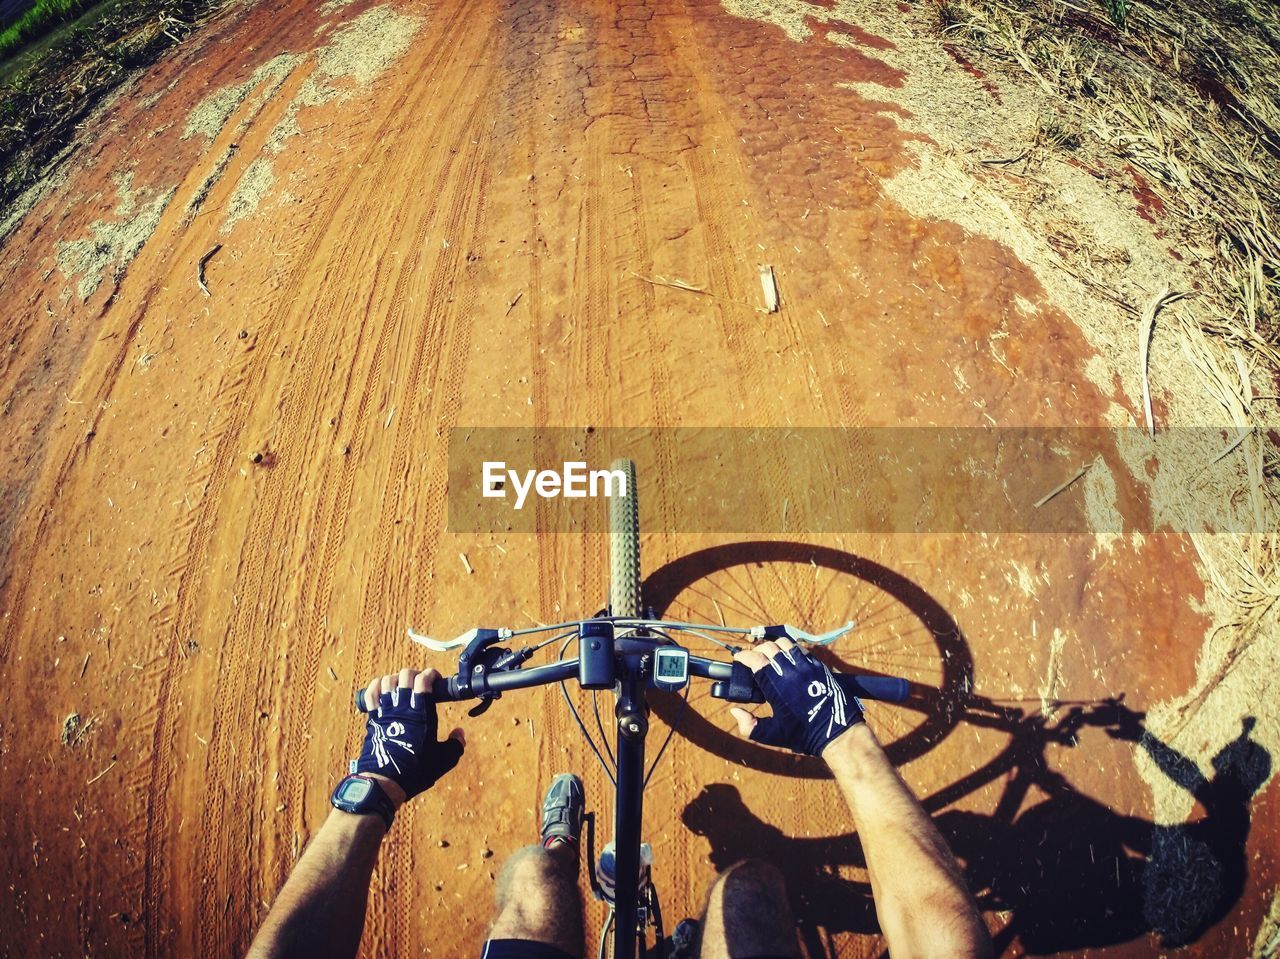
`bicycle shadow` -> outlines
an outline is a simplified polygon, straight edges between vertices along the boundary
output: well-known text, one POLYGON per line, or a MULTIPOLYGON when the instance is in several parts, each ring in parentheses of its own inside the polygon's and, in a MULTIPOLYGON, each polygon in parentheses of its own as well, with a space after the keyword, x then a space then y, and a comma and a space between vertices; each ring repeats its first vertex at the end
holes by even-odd
MULTIPOLYGON (((1247 875, 1246 844, 1250 828, 1250 800, 1270 775, 1271 755, 1250 737, 1256 721, 1246 717, 1240 734, 1212 759, 1214 774, 1205 778, 1194 763, 1142 727, 1143 716, 1116 700, 1071 709, 1058 721, 978 699, 973 703, 965 721, 1010 732, 1008 745, 990 764, 922 801, 961 862, 982 911, 1007 913, 1008 920, 995 938, 997 955, 1010 950, 1016 941, 1026 953, 1038 955, 1126 943, 1154 931, 1166 947, 1192 943, 1225 917, 1242 895, 1247 875), (1196 821, 1169 826, 1118 813, 1104 802, 1083 793, 1045 763, 1048 744, 1070 745, 1085 726, 1101 727, 1114 738, 1138 743, 1169 780, 1189 792, 1205 811, 1196 821), (1002 776, 1007 778, 998 806, 988 815, 946 808, 957 799, 1002 776), (1046 797, 1025 804, 1033 786, 1046 797)), ((724 783, 710 785, 683 810, 685 826, 710 842, 712 863, 719 869, 748 856, 766 859, 781 868, 791 892, 798 928, 810 955, 834 955, 831 937, 840 932, 878 932, 869 884, 839 876, 839 867, 866 865, 855 833, 814 839, 792 839, 748 809, 735 788, 724 783)))
MULTIPOLYGON (((1226 916, 1241 898, 1248 873, 1246 846, 1251 826, 1250 801, 1271 773, 1272 757, 1250 736, 1257 720, 1244 718, 1240 734, 1212 758, 1213 775, 1204 776, 1194 762, 1143 728, 1143 715, 1116 698, 1085 704, 1058 703, 1050 717, 973 695, 973 660, 962 632, 944 607, 911 579, 864 557, 798 542, 760 541, 724 545, 691 553, 655 571, 643 584, 646 598, 659 614, 685 590, 698 591, 698 581, 723 570, 772 562, 809 564, 865 580, 904 606, 925 628, 939 657, 943 673, 935 686, 914 685, 906 708, 920 714, 919 724, 887 748, 892 761, 899 765, 930 750, 959 725, 1004 733, 1007 745, 984 765, 921 801, 960 859, 982 910, 1008 915, 995 939, 998 953, 1010 952, 1016 941, 1027 954, 1042 954, 1125 943, 1154 933, 1167 948, 1194 942, 1226 916), (1048 747, 1073 748, 1085 727, 1099 728, 1114 739, 1137 744, 1167 779, 1195 799, 1199 814, 1185 824, 1164 825, 1116 811, 1104 796, 1089 796, 1050 766, 1048 747), (1002 784, 996 807, 984 815, 952 808, 963 798, 995 783, 1002 784)), ((802 936, 811 955, 834 954, 830 937, 841 932, 877 932, 869 883, 840 877, 839 869, 865 865, 855 833, 809 840, 790 838, 746 807, 735 787, 722 783, 708 786, 683 811, 686 826, 709 841, 712 861, 719 869, 748 856, 766 858, 784 871, 802 936)), ((739 764, 778 775, 817 778, 829 776, 823 763, 744 742, 690 710, 681 723, 681 734, 701 748, 739 764)), ((654 711, 670 723, 679 707, 677 697, 654 697, 654 711)), ((849 666, 824 649, 818 654, 836 668, 849 666)))

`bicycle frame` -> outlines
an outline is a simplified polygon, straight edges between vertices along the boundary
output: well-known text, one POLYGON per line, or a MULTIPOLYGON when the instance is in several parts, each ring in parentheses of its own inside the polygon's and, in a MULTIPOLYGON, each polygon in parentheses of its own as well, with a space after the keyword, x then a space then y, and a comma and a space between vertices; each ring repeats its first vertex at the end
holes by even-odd
POLYGON ((614 957, 635 957, 643 947, 639 896, 645 766, 645 744, 648 728, 648 719, 643 678, 627 676, 620 679, 616 709, 617 729, 616 749, 617 783, 615 794, 615 837, 616 859, 614 905, 615 916, 614 957))

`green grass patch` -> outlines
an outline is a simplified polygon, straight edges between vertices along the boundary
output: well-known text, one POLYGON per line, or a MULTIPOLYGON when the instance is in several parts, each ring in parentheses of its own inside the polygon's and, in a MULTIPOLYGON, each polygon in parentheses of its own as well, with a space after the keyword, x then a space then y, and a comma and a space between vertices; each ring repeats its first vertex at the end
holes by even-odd
POLYGON ((45 32, 32 38, 10 53, 0 53, 0 86, 14 86, 26 73, 40 73, 42 61, 68 45, 75 47, 88 47, 93 45, 98 22, 130 0, 95 0, 87 4, 80 15, 62 23, 51 24, 45 32))
POLYGON ((0 33, 0 60, 7 59, 28 45, 50 33, 58 27, 76 20, 80 15, 98 4, 100 0, 37 0, 36 4, 0 33))
MULTIPOLYGON (((231 0, 61 0, 67 10, 78 5, 79 15, 60 23, 46 19, 47 29, 15 52, 0 58, 0 224, 18 222, 5 216, 24 191, 41 183, 61 161, 67 147, 74 142, 77 126, 104 98, 138 70, 150 64, 225 7, 231 0)), ((41 2, 36 9, 57 8, 58 2, 41 2)))
POLYGON ((1127 24, 1129 13, 1129 5, 1128 0, 1103 0, 1105 7, 1110 18, 1115 25, 1123 29, 1127 24))

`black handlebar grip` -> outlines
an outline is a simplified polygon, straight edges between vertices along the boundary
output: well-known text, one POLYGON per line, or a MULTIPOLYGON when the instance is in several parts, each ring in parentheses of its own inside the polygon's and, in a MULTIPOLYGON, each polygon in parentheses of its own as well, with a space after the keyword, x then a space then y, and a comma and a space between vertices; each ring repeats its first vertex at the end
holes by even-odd
MULTIPOLYGON (((846 694, 865 699, 899 703, 904 701, 910 696, 910 685, 907 680, 897 677, 836 673, 836 680, 846 694)), ((740 662, 733 661, 731 680, 713 683, 712 696, 734 702, 746 702, 763 703, 765 698, 749 668, 740 662)))
POLYGON ((838 674, 837 681, 845 691, 863 699, 870 699, 894 703, 904 702, 910 695, 910 685, 908 681, 900 677, 882 676, 838 674))
MULTIPOLYGON (((454 684, 455 677, 437 677, 432 684, 431 698, 436 701, 448 701, 456 698, 456 688, 454 684)), ((365 705, 365 696, 366 688, 359 688, 354 691, 354 701, 357 712, 365 713, 369 711, 365 705)))

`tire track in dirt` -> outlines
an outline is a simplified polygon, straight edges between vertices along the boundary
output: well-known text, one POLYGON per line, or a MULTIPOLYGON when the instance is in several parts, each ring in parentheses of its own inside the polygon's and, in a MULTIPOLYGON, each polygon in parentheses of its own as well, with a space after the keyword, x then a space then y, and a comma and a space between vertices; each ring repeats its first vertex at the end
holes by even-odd
MULTIPOLYGON (((200 595, 188 578, 192 569, 204 574, 211 541, 223 503, 222 490, 231 474, 228 468, 236 459, 230 447, 240 439, 234 422, 217 434, 216 454, 206 459, 195 475, 186 477, 183 487, 198 486, 197 507, 175 531, 175 539, 190 534, 165 572, 178 581, 173 602, 156 611, 149 622, 158 631, 170 626, 170 651, 156 691, 157 713, 152 744, 152 757, 145 825, 143 900, 147 921, 146 955, 161 955, 167 945, 156 938, 158 917, 167 915, 165 896, 172 886, 166 853, 167 813, 174 773, 173 754, 177 728, 173 699, 176 674, 187 662, 182 645, 195 635, 200 595)), ((294 79, 278 88, 285 95, 272 101, 255 102, 256 90, 229 119, 223 134, 230 137, 257 127, 259 145, 283 113, 284 107, 305 79, 294 72, 294 79)), ((250 375, 255 359, 245 352, 227 384, 219 390, 215 408, 227 402, 235 411, 245 409, 238 392, 250 375)), ((198 232, 187 228, 180 237, 181 247, 176 262, 191 260, 200 239, 198 232)), ((209 195, 226 197, 238 174, 233 173, 209 195)), ((212 802, 221 807, 221 795, 215 790, 212 802)), ((184 204, 184 226, 191 223, 184 204)))
MULTIPOLYGON (((414 244, 421 249, 427 226, 464 227, 461 237, 451 231, 450 243, 427 270, 405 272, 402 277, 425 271, 431 278, 426 288, 410 298, 405 284, 397 286, 388 327, 401 331, 404 325, 394 320, 408 301, 426 300, 426 322, 416 328, 402 349, 388 350, 390 356, 409 356, 407 367, 393 362, 389 382, 404 384, 400 392, 385 399, 396 427, 387 475, 390 481, 383 493, 372 554, 375 571, 372 578, 387 583, 383 591, 367 591, 355 654, 357 675, 366 676, 378 644, 376 634, 401 636, 400 628, 378 630, 388 606, 396 619, 407 613, 412 621, 433 602, 434 577, 428 574, 425 587, 414 592, 411 581, 395 574, 407 567, 397 557, 408 551, 391 548, 392 531, 407 507, 413 530, 422 528, 426 542, 418 547, 430 560, 443 527, 447 471, 437 451, 447 444, 449 426, 456 420, 465 365, 470 348, 470 322, 477 258, 470 253, 478 241, 488 177, 489 139, 474 140, 473 133, 482 126, 480 112, 492 71, 479 84, 468 69, 461 89, 434 98, 458 102, 473 99, 451 136, 443 138, 449 147, 444 168, 438 174, 447 204, 422 223, 414 244), (411 459, 419 459, 431 465, 423 483, 413 482, 411 459), (422 423, 439 423, 429 437, 418 436, 422 423), (420 417, 414 395, 429 397, 420 417)), ((378 940, 409 941, 407 905, 393 909, 373 931, 378 940)), ((389 847, 386 874, 414 875, 414 847, 397 843, 389 847)), ((477 60, 470 44, 486 37, 482 34, 455 52, 460 62, 477 60)), ((411 573, 419 564, 408 564, 411 573)))
MULTIPOLYGON (((582 10, 569 13, 523 3, 513 12, 511 40, 504 55, 509 81, 506 92, 517 124, 513 140, 532 144, 533 169, 525 189, 526 231, 532 240, 526 271, 531 372, 528 380, 534 427, 588 425, 601 422, 595 409, 584 417, 579 405, 599 380, 602 359, 593 342, 601 333, 599 307, 593 303, 582 313, 582 286, 574 282, 573 303, 565 303, 560 291, 544 286, 542 258, 550 252, 545 235, 562 231, 557 219, 570 214, 580 191, 591 191, 564 168, 565 160, 543 149, 544 112, 549 108, 539 102, 550 87, 555 114, 567 128, 573 145, 565 152, 577 155, 583 148, 574 103, 582 69, 570 52, 556 46, 556 37, 575 28, 575 16, 588 17, 582 10), (571 357, 565 368, 587 385, 564 396, 552 388, 565 375, 548 363, 568 346, 571 357)), ((559 689, 548 688, 541 694, 536 775, 528 785, 530 805, 537 808, 553 774, 573 770, 583 778, 588 807, 597 813, 596 838, 600 844, 612 835, 611 814, 604 800, 611 788, 580 738, 559 689)), ((594 603, 597 589, 584 596, 580 590, 583 568, 590 568, 582 541, 573 546, 565 535, 547 534, 553 511, 539 501, 534 520, 539 533, 534 556, 537 586, 537 618, 552 622, 594 603)), ((579 254, 572 272, 587 268, 599 274, 599 198, 591 199, 592 214, 579 213, 578 250, 587 250, 585 261, 579 254), (584 225, 592 239, 582 236, 584 225)), ((589 930, 598 927, 601 911, 589 902, 584 916, 589 930)), ((581 713, 588 701, 583 692, 569 690, 581 713)), ((580 41, 569 48, 585 49, 580 41)), ((588 708, 584 720, 593 722, 588 708)))
MULTIPOLYGON (((419 421, 438 424, 424 448, 416 453, 409 447, 413 436, 407 415, 402 421, 401 441, 397 446, 389 476, 412 475, 406 463, 415 454, 435 465, 427 478, 426 498, 417 496, 417 484, 407 481, 396 487, 397 495, 391 498, 395 508, 384 515, 388 519, 406 505, 412 509, 425 501, 423 526, 427 531, 426 555, 435 557, 444 528, 447 492, 447 449, 450 429, 457 423, 461 389, 471 342, 471 328, 476 267, 469 251, 480 233, 488 181, 488 140, 483 147, 468 151, 467 160, 459 174, 455 198, 446 222, 467 225, 447 270, 433 271, 433 282, 427 300, 433 304, 446 302, 449 289, 460 290, 454 309, 441 311, 413 351, 414 365, 406 379, 410 384, 418 381, 427 349, 435 350, 429 365, 436 367, 428 377, 436 383, 430 413, 419 421)), ((422 587, 413 590, 411 580, 403 580, 393 608, 407 609, 415 620, 434 602, 434 576, 422 587)), ((391 914, 396 944, 414 942, 410 923, 415 911, 407 896, 395 897, 391 914)), ((400 843, 390 847, 390 872, 415 877, 415 843, 400 843)), ((477 110, 463 133, 481 125, 477 110)))
MULTIPOLYGON (((449 299, 443 295, 448 283, 456 279, 456 256, 450 256, 444 270, 405 266, 396 274, 385 322, 381 327, 366 375, 367 387, 359 393, 354 416, 350 418, 350 436, 354 441, 365 437, 375 399, 379 409, 387 409, 395 425, 389 475, 394 478, 404 473, 414 420, 408 412, 396 419, 402 408, 397 401, 414 398, 409 391, 375 396, 375 388, 387 383, 407 383, 410 391, 419 382, 429 358, 425 354, 430 341, 447 329, 438 309, 429 310, 425 331, 405 333, 410 324, 405 319, 409 289, 419 272, 429 272, 434 278, 426 297, 432 305, 449 299), (411 358, 405 370, 398 358, 407 353, 411 358), (383 365, 390 358, 390 369, 384 374, 383 365)), ((444 216, 435 215, 418 220, 410 242, 411 249, 423 250, 428 229, 461 218, 461 206, 478 189, 472 184, 470 193, 464 186, 477 171, 473 154, 460 174, 453 171, 452 156, 435 173, 444 185, 441 193, 455 198, 444 216)), ((475 125, 476 109, 472 109, 452 142, 460 144, 475 125)), ((328 589, 318 589, 315 604, 302 604, 309 616, 328 599, 328 589)), ((312 389, 296 407, 301 410, 325 394, 325 389, 312 389)), ((402 497, 396 497, 382 512, 383 520, 399 513, 402 497)), ((345 516, 350 494, 339 499, 330 513, 335 517, 345 516)), ((327 540, 326 556, 332 557, 341 538, 341 530, 327 540)), ((321 576, 331 579, 333 560, 321 564, 321 576)), ((348 419, 340 414, 334 418, 346 427, 348 419)), ((391 484, 391 491, 403 490, 405 484, 391 484)), ((348 377, 353 377, 358 365, 354 360, 348 377)), ((483 183, 477 193, 483 197, 483 183)), ((432 98, 423 96, 422 104, 432 98)), ((350 466, 343 474, 354 472, 350 466)))
MULTIPOLYGON (((508 79, 502 96, 511 105, 504 131, 513 142, 528 142, 529 157, 509 156, 506 161, 519 169, 527 164, 531 171, 520 189, 523 225, 531 241, 531 249, 518 253, 525 259, 524 298, 529 314, 529 360, 532 371, 527 384, 533 426, 547 426, 552 397, 549 380, 544 374, 543 350, 556 344, 545 344, 544 333, 554 325, 546 309, 553 296, 543 285, 542 257, 549 248, 543 231, 542 194, 548 187, 548 178, 537 162, 543 155, 542 124, 534 118, 540 69, 559 70, 560 62, 551 45, 554 23, 543 8, 526 3, 515 6, 510 22, 512 35, 503 52, 503 67, 508 79)), ((548 687, 539 693, 538 733, 536 740, 536 774, 527 787, 529 803, 538 809, 542 795, 554 772, 563 771, 560 746, 567 741, 567 716, 559 689, 548 687)), ((550 544, 559 538, 539 536, 533 555, 537 592, 533 617, 544 622, 555 621, 556 592, 552 587, 556 570, 550 544)), ((544 506, 536 503, 535 528, 542 529, 544 506)), ((588 808, 596 808, 595 794, 587 793, 588 808)))
MULTIPOLYGON (((645 98, 655 122, 666 113, 664 102, 680 105, 669 123, 678 130, 698 130, 697 142, 673 157, 687 178, 692 221, 701 227, 702 252, 709 274, 707 285, 719 298, 713 308, 725 342, 727 359, 738 372, 731 378, 739 407, 760 411, 754 395, 759 390, 773 388, 759 358, 776 336, 770 329, 776 318, 761 318, 745 306, 759 295, 743 276, 755 277, 728 240, 730 219, 751 220, 751 215, 732 206, 728 200, 729 190, 752 195, 733 157, 720 154, 710 144, 734 139, 718 119, 723 112, 696 66, 702 54, 686 41, 693 31, 679 12, 671 16, 654 18, 652 32, 660 34, 651 45, 662 53, 661 62, 683 65, 689 74, 668 79, 669 90, 657 90, 645 98)), ((700 849, 674 814, 663 819, 650 815, 651 833, 669 852, 671 863, 659 862, 659 876, 671 881, 667 907, 669 926, 686 914, 697 915, 699 891, 710 881, 700 849)), ((654 784, 659 797, 670 793, 669 802, 657 804, 674 812, 694 798, 705 781, 706 770, 695 763, 690 744, 673 740, 664 773, 654 784)), ((774 488, 785 494, 793 478, 775 457, 779 451, 769 451, 764 464, 774 488)), ((674 473, 660 468, 662 490, 673 490, 674 473)), ((831 422, 821 398, 815 412, 821 422, 831 422)), ((654 409, 655 426, 670 422, 664 410, 654 409)), ((784 307, 777 321, 794 325, 789 308, 784 307)), ((662 513, 667 528, 676 528, 670 511, 662 513)), ((806 362, 812 351, 805 343, 800 352, 801 362, 806 362)), ((752 228, 738 223, 737 235, 752 235, 752 228)), ((650 356, 661 356, 651 331, 650 356)), ((710 707, 714 702, 704 697, 693 709, 710 707)))
MULTIPOLYGON (((589 85, 605 26, 602 17, 580 10, 572 14, 551 15, 538 32, 553 38, 576 22, 585 39, 554 53, 567 61, 558 109, 569 114, 564 123, 582 158, 580 177, 560 168, 561 186, 552 203, 534 206, 539 220, 546 209, 554 231, 556 219, 576 218, 570 231, 576 238, 564 306, 567 316, 550 325, 549 332, 564 324, 558 341, 542 343, 543 330, 535 329, 532 381, 547 385, 565 377, 553 366, 556 356, 569 352, 565 369, 581 385, 562 397, 543 389, 535 399, 535 426, 580 427, 614 422, 611 400, 619 376, 615 348, 616 265, 620 260, 614 229, 614 198, 607 184, 607 132, 583 113, 582 83, 589 85)), ((604 535, 565 536, 541 525, 537 550, 541 615, 559 618, 593 612, 607 582, 607 567, 603 560, 604 535)), ((595 810, 598 847, 613 838, 612 785, 582 739, 562 701, 549 711, 549 756, 540 769, 539 791, 545 789, 554 774, 571 769, 582 777, 589 806, 595 810)), ((568 689, 582 719, 599 740, 590 694, 568 689)), ((599 936, 605 910, 589 902, 583 916, 589 941, 599 936)), ((612 749, 612 694, 604 694, 599 705, 604 731, 612 749)), ((539 508, 540 524, 551 523, 555 511, 539 508)))
MULTIPOLYGON (((111 405, 113 392, 120 383, 126 359, 135 344, 136 336, 147 315, 150 302, 163 284, 156 278, 173 272, 171 264, 182 261, 193 245, 190 237, 181 234, 186 219, 180 204, 169 202, 149 243, 139 252, 130 270, 102 307, 101 315, 105 318, 112 307, 130 309, 130 317, 117 346, 97 376, 97 386, 81 383, 75 391, 83 397, 91 393, 90 407, 94 412, 86 434, 85 447, 77 444, 68 454, 52 478, 52 489, 65 489, 70 485, 72 472, 93 452, 86 446, 97 432, 111 405), (162 238, 176 235, 178 241, 166 243, 162 238), (146 285, 135 291, 139 282, 146 285)), ((173 672, 181 661, 179 639, 181 634, 175 634, 159 678, 155 727, 152 737, 154 756, 157 742, 163 747, 171 737, 172 729, 168 719, 170 690, 173 672)), ((145 847, 151 851, 158 841, 151 813, 154 797, 166 797, 168 782, 158 783, 153 780, 148 785, 148 811, 143 829, 145 847)), ((144 857, 141 880, 144 915, 155 916, 154 898, 149 891, 155 886, 152 865, 155 857, 149 854, 144 857)), ((36 527, 37 542, 45 537, 46 512, 36 527)), ((150 955, 155 948, 150 937, 152 926, 148 923, 145 947, 150 955)), ((5 632, 5 642, 17 633, 18 622, 5 632)), ((171 773, 171 764, 162 761, 151 765, 171 773)), ((25 588, 19 591, 16 605, 21 609, 25 588)), ((116 332, 99 337, 100 342, 116 337, 116 332)), ((153 613, 151 623, 156 626, 162 618, 153 613)), ((84 368, 92 370, 98 365, 90 360, 84 368)), ((196 178, 194 169, 183 187, 196 178)), ((0 662, 4 656, 4 650, 0 650, 0 662)))
MULTIPOLYGON (((387 113, 380 131, 366 151, 365 162, 367 164, 375 151, 381 150, 383 154, 382 166, 389 171, 400 160, 388 154, 386 143, 394 120, 404 115, 408 97, 415 91, 410 87, 405 89, 399 100, 387 113)), ((310 647, 311 655, 307 661, 306 672, 302 677, 293 676, 295 685, 304 691, 304 698, 309 699, 314 690, 317 668, 318 646, 313 642, 310 647)), ((333 209, 346 202, 351 191, 358 187, 358 181, 353 179, 344 184, 333 205, 333 209)), ((370 214, 376 213, 378 201, 377 196, 367 193, 356 201, 368 208, 370 214)), ((217 830, 219 826, 217 809, 213 808, 205 818, 205 830, 217 830)), ((237 438, 245 427, 243 414, 224 435, 237 438)), ((243 632, 256 632, 253 627, 257 617, 250 617, 248 629, 238 628, 235 623, 229 638, 233 640, 243 632)), ((231 715, 243 715, 247 703, 243 694, 236 698, 231 715)), ((243 567, 238 577, 243 580, 247 577, 252 581, 260 581, 262 572, 253 572, 254 567, 250 566, 247 573, 243 567)), ((258 511, 267 518, 276 514, 276 504, 269 499, 266 506, 259 506, 258 511)), ((301 723, 308 722, 310 709, 294 709, 289 713, 301 723)), ((201 939, 206 942, 220 938, 218 929, 208 931, 207 924, 201 935, 201 939)), ((320 241, 326 234, 316 237, 307 255, 303 258, 304 262, 312 261, 320 241)), ((305 399, 293 405, 287 402, 287 387, 285 387, 286 401, 282 408, 297 411, 307 404, 305 399)), ((283 600, 273 592, 269 601, 266 605, 270 610, 281 606, 283 600)), ((414 113, 428 97, 429 93, 419 93, 419 104, 407 112, 414 113)), ((287 733, 292 742, 295 735, 300 739, 305 739, 299 730, 295 729, 287 733)), ((286 287, 282 299, 290 303, 293 299, 290 288, 286 287)), ((301 281, 302 273, 294 273, 292 286, 296 287, 301 281)), ((234 684, 237 689, 243 691, 250 685, 241 681, 234 684)), ((280 860, 280 856, 268 856, 261 861, 268 863, 280 860)), ((261 385, 252 391, 256 396, 266 392, 261 385)), ((227 658, 233 662, 244 657, 229 653, 227 658)), ((275 877, 271 876, 264 881, 264 885, 274 885, 275 877)), ((287 452, 282 455, 281 466, 288 466, 287 452)), ((294 314, 305 316, 309 311, 306 307, 294 314)), ((365 256, 355 261, 357 270, 359 263, 368 261, 365 256)), ((267 492, 272 492, 272 486, 269 481, 265 485, 267 492)), ((272 615, 269 611, 265 621, 270 622, 272 615)), ((202 912, 206 917, 211 914, 208 909, 202 912)), ((215 753, 214 766, 218 765, 218 757, 215 753)), ((339 326, 334 330, 340 334, 343 328, 339 326)), ((248 843, 254 845, 253 839, 249 836, 248 843)), ((342 287, 348 285, 340 282, 336 286, 342 287)), ((301 815, 300 808, 294 815, 301 815)), ((357 283, 351 283, 352 287, 358 287, 357 283)), ((359 279, 353 274, 352 280, 359 279)), ((350 312, 337 310, 336 313, 350 312)), ((260 670, 259 681, 263 678, 260 670)), ((331 213, 330 222, 334 219, 331 213)), ((281 575, 280 580, 287 578, 281 575)), ((246 871, 252 871, 250 866, 246 871)), ((338 348, 337 353, 343 352, 338 348)))

